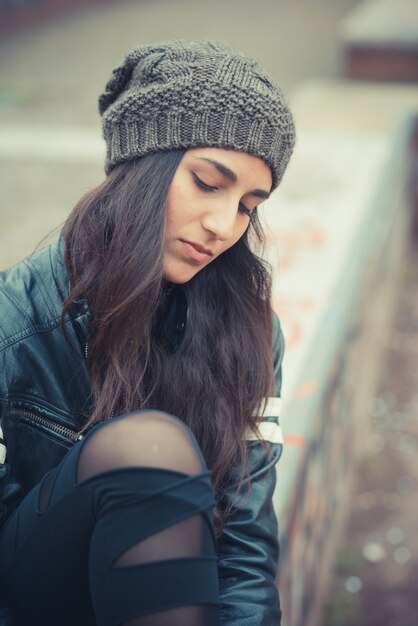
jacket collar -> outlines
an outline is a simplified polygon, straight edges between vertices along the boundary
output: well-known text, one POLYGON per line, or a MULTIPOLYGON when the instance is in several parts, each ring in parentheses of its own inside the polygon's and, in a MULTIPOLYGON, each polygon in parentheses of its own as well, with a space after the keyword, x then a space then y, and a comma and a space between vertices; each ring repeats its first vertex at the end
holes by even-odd
POLYGON ((65 300, 70 291, 70 282, 64 258, 64 236, 62 231, 58 240, 50 246, 50 258, 52 271, 56 285, 62 299, 65 300))

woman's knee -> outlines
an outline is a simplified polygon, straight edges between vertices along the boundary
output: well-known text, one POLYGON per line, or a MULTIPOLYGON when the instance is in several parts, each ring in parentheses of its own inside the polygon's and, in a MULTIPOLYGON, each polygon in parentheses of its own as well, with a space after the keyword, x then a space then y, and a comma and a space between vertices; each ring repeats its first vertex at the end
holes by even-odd
POLYGON ((161 411, 153 410, 145 410, 138 412, 132 413, 110 420, 91 433, 83 443, 79 458, 77 479, 80 482, 107 470, 126 467, 152 467, 173 470, 192 475, 200 473, 206 469, 205 463, 196 441, 187 425, 177 418, 161 411))

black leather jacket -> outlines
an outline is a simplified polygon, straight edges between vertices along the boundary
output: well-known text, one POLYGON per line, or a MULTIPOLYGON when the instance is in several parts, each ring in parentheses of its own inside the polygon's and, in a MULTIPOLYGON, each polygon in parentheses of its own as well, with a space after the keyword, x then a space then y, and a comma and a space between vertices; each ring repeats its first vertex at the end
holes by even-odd
MULTIPOLYGON (((79 350, 71 350, 60 328, 60 318, 63 301, 68 293, 68 279, 62 255, 62 244, 58 242, 37 252, 14 267, 0 274, 0 418, 7 450, 6 464, 0 470, 9 469, 2 479, 2 502, 0 512, 4 520, 25 493, 38 482, 47 471, 58 464, 69 447, 77 440, 91 392, 85 361, 85 349, 88 332, 88 310, 85 303, 74 304, 65 325, 69 338, 79 350)), ((280 611, 275 579, 278 556, 278 528, 272 505, 272 496, 275 485, 275 471, 268 471, 281 456, 281 442, 271 443, 274 455, 269 457, 267 450, 259 441, 248 441, 249 461, 252 478, 250 489, 244 484, 218 544, 219 570, 223 623, 229 626, 275 626, 280 623, 280 611)), ((274 351, 276 382, 276 394, 280 395, 283 339, 277 318, 275 324, 274 351)), ((175 344, 184 325, 181 317, 187 313, 187 306, 173 306, 168 332, 175 344)), ((235 494, 233 471, 230 484, 217 495, 221 506, 225 505, 235 494)))

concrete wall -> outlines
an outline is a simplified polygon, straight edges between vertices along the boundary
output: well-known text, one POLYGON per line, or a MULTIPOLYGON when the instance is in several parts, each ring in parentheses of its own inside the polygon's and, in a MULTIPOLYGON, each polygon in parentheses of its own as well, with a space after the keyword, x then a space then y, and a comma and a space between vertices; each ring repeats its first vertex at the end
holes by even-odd
POLYGON ((414 126, 414 113, 398 116, 395 107, 378 121, 373 117, 375 128, 365 132, 364 121, 381 94, 370 97, 370 90, 344 84, 339 87, 316 85, 302 93, 296 108, 302 127, 295 159, 281 189, 281 196, 267 205, 267 220, 271 226, 271 246, 278 249, 280 269, 275 281, 275 305, 281 317, 287 342, 284 373, 282 426, 285 434, 285 451, 277 469, 278 479, 275 502, 281 528, 280 532, 282 549, 278 584, 282 600, 285 626, 321 626, 322 604, 330 578, 335 551, 349 513, 352 480, 367 425, 367 413, 380 368, 380 349, 396 297, 399 273, 408 243, 411 216, 408 185, 411 164, 410 144, 414 126), (319 120, 318 109, 328 122, 324 129, 319 120), (357 103, 356 113, 351 105, 357 103))

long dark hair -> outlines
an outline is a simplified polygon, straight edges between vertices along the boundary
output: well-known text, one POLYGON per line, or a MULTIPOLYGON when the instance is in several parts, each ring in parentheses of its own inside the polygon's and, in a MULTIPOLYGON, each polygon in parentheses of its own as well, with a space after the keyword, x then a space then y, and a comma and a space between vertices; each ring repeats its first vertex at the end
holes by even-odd
POLYGON ((270 395, 273 384, 272 351, 272 323, 270 303, 270 274, 264 263, 250 248, 250 238, 260 240, 260 229, 256 219, 240 240, 181 287, 188 302, 188 318, 183 338, 177 350, 169 350, 155 330, 155 321, 164 304, 165 283, 162 268, 164 249, 165 212, 168 189, 185 150, 175 150, 150 154, 134 161, 116 166, 101 185, 83 197, 65 223, 65 257, 71 284, 71 292, 64 305, 63 317, 73 301, 86 298, 92 316, 87 364, 93 395, 93 408, 85 427, 114 415, 146 407, 160 408, 182 418, 190 427, 197 439, 212 475, 215 488, 219 488, 233 465, 239 461, 246 468, 245 431, 255 428, 256 419, 253 415, 263 398, 270 395))

